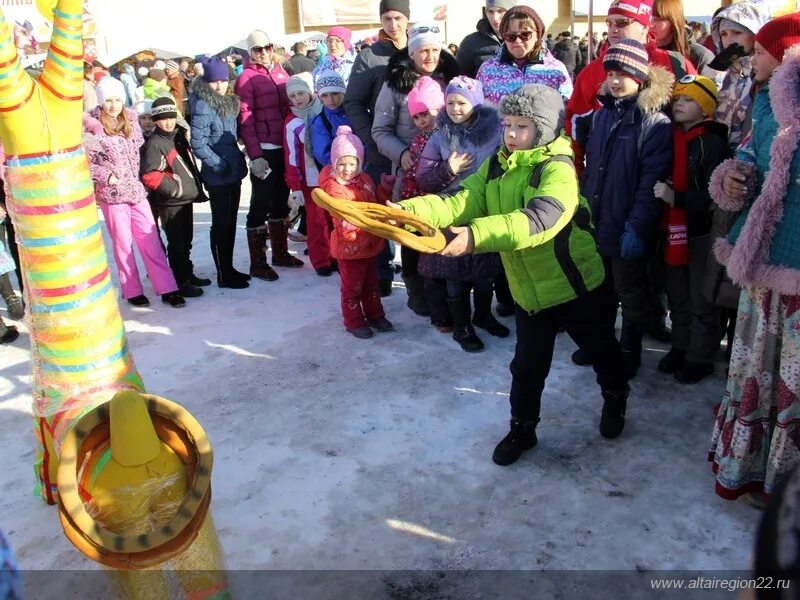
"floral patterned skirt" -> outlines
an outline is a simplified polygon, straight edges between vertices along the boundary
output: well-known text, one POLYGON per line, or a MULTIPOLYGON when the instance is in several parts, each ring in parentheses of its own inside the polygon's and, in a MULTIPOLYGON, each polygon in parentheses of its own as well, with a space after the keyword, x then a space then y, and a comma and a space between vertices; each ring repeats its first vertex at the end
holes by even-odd
POLYGON ((750 492, 772 493, 779 478, 800 462, 800 313, 800 295, 782 295, 763 288, 744 288, 740 299, 726 391, 721 403, 715 408, 716 418, 709 453, 716 477, 716 492, 725 499, 733 499, 750 492))

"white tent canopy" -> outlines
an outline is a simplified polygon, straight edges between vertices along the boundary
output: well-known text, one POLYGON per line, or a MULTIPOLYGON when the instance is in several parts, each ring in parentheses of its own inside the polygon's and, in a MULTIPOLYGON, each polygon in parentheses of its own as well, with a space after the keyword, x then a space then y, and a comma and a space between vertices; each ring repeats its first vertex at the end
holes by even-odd
POLYGON ((226 0, 224 5, 204 2, 182 11, 178 27, 173 19, 154 19, 152 15, 163 10, 163 0, 137 0, 135 10, 120 13, 116 2, 98 2, 96 12, 98 34, 97 45, 98 59, 105 64, 110 65, 141 50, 150 48, 166 50, 174 56, 193 56, 210 53, 223 46, 224 40, 239 40, 253 29, 262 28, 275 40, 283 36, 282 23, 276 23, 274 2, 253 2, 249 0, 226 0), (281 27, 281 31, 274 30, 270 24, 281 27))

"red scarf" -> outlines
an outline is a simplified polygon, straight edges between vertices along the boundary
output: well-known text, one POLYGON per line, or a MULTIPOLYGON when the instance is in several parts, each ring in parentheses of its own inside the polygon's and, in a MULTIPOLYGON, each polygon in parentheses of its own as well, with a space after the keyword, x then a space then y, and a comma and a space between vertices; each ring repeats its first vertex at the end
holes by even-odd
MULTIPOLYGON (((666 264, 673 266, 680 266, 688 264, 689 258, 687 216, 685 208, 669 207, 666 212, 667 238, 664 257, 666 264)), ((706 133, 707 129, 703 124, 699 124, 686 131, 680 126, 673 126, 673 138, 674 154, 672 180, 672 188, 676 194, 686 192, 688 185, 688 146, 691 140, 706 133)))

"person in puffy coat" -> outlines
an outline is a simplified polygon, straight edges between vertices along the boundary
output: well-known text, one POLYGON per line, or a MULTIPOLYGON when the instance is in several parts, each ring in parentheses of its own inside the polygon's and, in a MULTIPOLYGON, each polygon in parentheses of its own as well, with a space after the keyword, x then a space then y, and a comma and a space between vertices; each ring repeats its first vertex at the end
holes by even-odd
POLYGON ((211 285, 211 280, 197 277, 193 271, 193 264, 190 257, 193 238, 193 203, 207 200, 197 168, 186 135, 186 129, 177 124, 178 110, 176 103, 170 97, 162 97, 152 103, 152 118, 156 126, 155 132, 144 144, 142 151, 142 181, 150 191, 150 199, 156 208, 159 220, 167 238, 167 256, 182 297, 197 297, 203 294, 202 286, 211 285))
POLYGON ((640 365, 643 332, 657 321, 656 303, 647 270, 648 260, 654 251, 656 231, 663 212, 662 202, 653 195, 656 181, 663 181, 671 174, 673 146, 670 120, 660 109, 671 101, 673 76, 664 68, 648 64, 648 52, 644 45, 632 39, 624 39, 609 49, 604 58, 608 79, 598 98, 602 107, 595 115, 586 150, 586 163, 581 188, 591 207, 592 220, 596 228, 599 251, 603 257, 622 305, 623 325, 620 340, 629 375, 634 377, 640 365))
POLYGON ((246 38, 249 52, 242 74, 236 81, 235 90, 240 99, 239 130, 250 164, 251 200, 246 222, 250 260, 250 275, 266 281, 277 280, 277 273, 267 265, 265 251, 267 236, 272 243, 272 266, 301 268, 304 263, 288 252, 288 226, 285 220, 290 212, 288 204, 289 190, 285 182, 283 142, 283 122, 291 110, 285 87, 289 77, 281 64, 281 56, 274 52, 274 46, 265 32, 256 29, 246 38))
MULTIPOLYGON (((334 216, 330 244, 331 255, 338 260, 341 283, 341 308, 346 330, 357 338, 364 339, 372 337, 372 329, 382 332, 393 331, 393 325, 385 316, 378 287, 377 263, 375 259, 383 248, 383 240, 376 236, 334 216)), ((364 158, 363 144, 349 126, 340 126, 331 148, 331 165, 326 166, 320 174, 320 187, 327 193, 335 198, 357 202, 384 202, 390 195, 392 181, 385 177, 377 191, 373 181, 362 169, 364 158)))
MULTIPOLYGON (((452 194, 459 189, 461 181, 476 171, 485 160, 496 153, 500 139, 500 117, 496 107, 485 103, 481 82, 460 75, 450 81, 445 91, 446 109, 438 117, 438 129, 427 142, 416 170, 416 178, 421 192, 452 194)), ((431 254, 420 255, 419 271, 425 277, 426 294, 429 299, 428 289, 432 283, 444 279, 447 300, 454 325, 453 337, 466 352, 476 352, 484 350, 484 344, 476 334, 473 325, 497 337, 507 337, 510 330, 495 319, 491 312, 494 279, 500 270, 499 257, 495 252, 477 256, 447 257, 431 254), (471 295, 474 295, 474 317, 471 308, 471 295)))
POLYGON ((211 59, 203 62, 203 76, 195 78, 191 85, 189 101, 192 113, 190 145, 195 155, 201 162, 201 177, 209 195, 211 211, 210 245, 217 272, 218 287, 239 289, 248 287, 250 276, 234 269, 233 263, 237 218, 241 192, 241 180, 248 174, 244 156, 238 146, 237 118, 240 110, 240 100, 234 95, 229 94, 228 66, 219 59, 211 59))
POLYGON ((133 243, 137 246, 155 293, 161 295, 163 302, 174 307, 186 305, 167 262, 147 197, 147 192, 140 179, 140 150, 144 142, 135 111, 124 107, 125 95, 124 85, 116 79, 107 75, 97 83, 98 107, 84 115, 84 145, 88 157, 97 200, 102 212, 112 243, 113 254, 118 271, 122 297, 136 307, 149 306, 149 300, 144 294, 133 250, 133 243))
POLYGON ((800 286, 800 184, 800 12, 770 20, 756 33, 752 66, 758 91, 753 102, 753 125, 751 134, 736 153, 736 158, 723 162, 713 174, 710 187, 712 196, 723 209, 743 211, 727 237, 716 240, 714 252, 734 282, 742 287, 726 391, 717 409, 709 453, 715 475, 717 495, 730 500, 745 495, 760 505, 779 488, 780 481, 800 460, 800 373, 798 369, 800 286))
POLYGON ((476 23, 476 31, 469 34, 461 41, 456 58, 458 59, 460 74, 475 78, 481 65, 496 54, 498 48, 502 43, 499 28, 502 18, 508 10, 516 5, 515 0, 486 0, 482 18, 476 23))
POLYGON ((599 432, 608 439, 622 434, 629 388, 623 371, 620 348, 614 334, 613 312, 604 307, 616 305, 614 295, 608 283, 603 263, 595 245, 586 201, 580 197, 569 140, 561 136, 565 108, 559 93, 544 84, 528 84, 504 98, 499 107, 505 123, 503 144, 497 154, 484 162, 476 173, 464 180, 460 191, 443 199, 434 194, 400 202, 400 206, 438 227, 456 226, 451 229, 456 236, 441 253, 449 257, 499 251, 516 305, 516 350, 511 366, 511 421, 509 434, 496 446, 492 459, 498 465, 509 465, 538 443, 536 433, 545 381, 549 373, 559 328, 563 328, 576 342, 590 353, 604 401, 599 432))

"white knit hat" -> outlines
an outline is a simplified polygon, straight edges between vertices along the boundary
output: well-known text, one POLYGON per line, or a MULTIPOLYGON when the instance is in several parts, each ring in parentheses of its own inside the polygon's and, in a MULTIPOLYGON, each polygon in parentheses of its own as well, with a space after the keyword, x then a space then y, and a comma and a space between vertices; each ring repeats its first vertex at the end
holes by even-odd
POLYGON ((408 32, 408 54, 411 55, 417 50, 425 46, 432 45, 436 46, 440 48, 443 44, 443 25, 436 22, 420 22, 411 27, 408 32))
POLYGON ((108 98, 118 98, 124 100, 126 99, 126 94, 124 86, 121 81, 111 76, 104 76, 96 85, 96 93, 98 101, 98 106, 102 105, 108 98))

